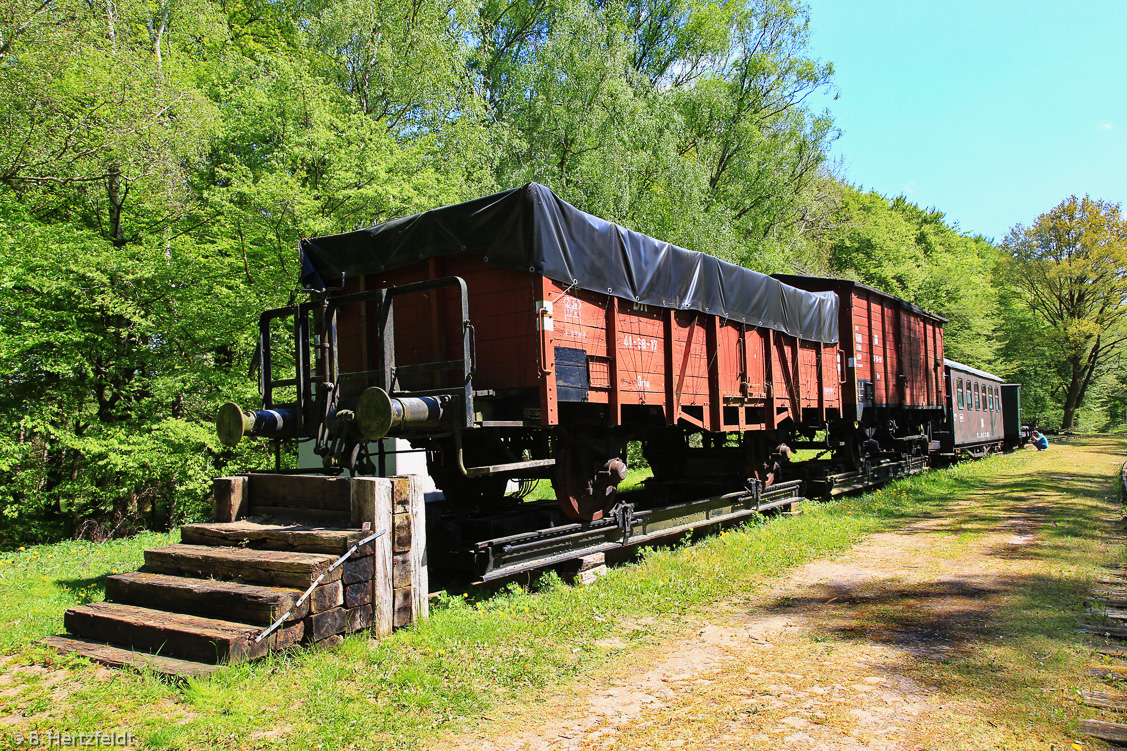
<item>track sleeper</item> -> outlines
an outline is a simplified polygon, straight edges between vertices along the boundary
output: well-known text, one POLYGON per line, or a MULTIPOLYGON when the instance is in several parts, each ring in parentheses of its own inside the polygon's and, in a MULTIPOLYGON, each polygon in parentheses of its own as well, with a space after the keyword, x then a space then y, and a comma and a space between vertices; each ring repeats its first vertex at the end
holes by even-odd
POLYGON ((1103 740, 1120 743, 1127 742, 1127 725, 1123 724, 1092 719, 1087 719, 1080 722, 1079 731, 1084 734, 1103 740))
POLYGON ((1118 711, 1127 711, 1127 694, 1101 692, 1093 691, 1081 691, 1081 703, 1089 707, 1112 709, 1118 711))

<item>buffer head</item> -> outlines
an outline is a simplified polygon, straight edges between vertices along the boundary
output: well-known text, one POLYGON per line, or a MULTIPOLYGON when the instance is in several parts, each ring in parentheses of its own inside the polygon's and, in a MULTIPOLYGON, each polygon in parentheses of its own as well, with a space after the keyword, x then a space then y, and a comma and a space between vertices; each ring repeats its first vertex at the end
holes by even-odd
POLYGON ((220 407, 216 419, 216 431, 222 444, 229 447, 235 447, 239 442, 248 429, 246 416, 242 409, 234 402, 227 402, 220 407))
POLYGON ((392 427, 393 417, 393 407, 391 397, 382 389, 378 387, 370 387, 364 391, 360 397, 356 410, 356 423, 362 435, 369 440, 377 440, 386 436, 392 427))

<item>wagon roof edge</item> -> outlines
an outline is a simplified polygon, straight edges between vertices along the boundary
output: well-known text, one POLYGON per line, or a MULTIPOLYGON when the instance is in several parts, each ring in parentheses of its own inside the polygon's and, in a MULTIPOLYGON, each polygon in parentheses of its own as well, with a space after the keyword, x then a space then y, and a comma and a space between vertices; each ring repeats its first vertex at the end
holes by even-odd
POLYGON ((964 364, 945 357, 944 365, 953 370, 957 370, 998 382, 1003 385, 1021 385, 1019 384, 1007 384, 1004 379, 999 376, 964 364))
POLYGON ((785 274, 779 273, 771 276, 789 284, 795 284, 790 280, 805 280, 837 287, 854 287, 878 294, 885 297, 896 300, 905 308, 945 323, 949 321, 946 317, 928 310, 916 304, 867 284, 854 280, 828 277, 805 276, 797 274, 785 274))

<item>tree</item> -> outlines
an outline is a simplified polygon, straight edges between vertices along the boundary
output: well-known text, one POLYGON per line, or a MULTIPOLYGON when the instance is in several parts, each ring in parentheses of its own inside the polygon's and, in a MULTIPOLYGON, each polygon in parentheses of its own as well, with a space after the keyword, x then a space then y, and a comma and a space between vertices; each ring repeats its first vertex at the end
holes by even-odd
POLYGON ((826 213, 814 193, 829 184, 819 176, 832 130, 828 119, 810 112, 805 98, 828 82, 830 66, 811 59, 806 48, 807 10, 796 0, 284 0, 8 0, 0 5, 0 278, 0 544, 86 530, 164 526, 203 510, 209 477, 264 462, 261 444, 249 442, 233 451, 219 447, 210 424, 218 403, 257 399, 251 379, 256 313, 297 299, 297 238, 339 232, 534 180, 548 184, 579 207, 672 242, 767 270, 783 270, 826 213))
POLYGON ((805 103, 810 94, 829 85, 832 67, 807 56, 807 9, 791 0, 740 0, 730 3, 697 3, 686 0, 626 0, 614 3, 566 0, 490 0, 481 5, 469 65, 490 107, 500 153, 497 166, 498 184, 513 185, 533 179, 546 184, 577 206, 674 243, 767 270, 786 268, 771 252, 790 248, 806 227, 805 192, 818 177, 835 132, 827 115, 811 113, 805 103))
POLYGON ((846 185, 841 207, 837 214, 839 226, 828 233, 827 265, 834 275, 854 277, 881 290, 913 302, 948 319, 944 327, 945 349, 951 358, 976 367, 993 370, 999 365, 994 356, 994 332, 998 321, 996 289, 988 283, 1000 251, 980 236, 968 236, 947 223, 942 212, 918 207, 902 196, 888 199, 875 192, 864 193, 846 185))
POLYGON ((1034 316, 1047 327, 1053 360, 1044 364, 1061 363, 1064 387, 1062 429, 1072 429, 1077 409, 1082 406, 1092 382, 1104 371, 1127 337, 1124 317, 1127 313, 1127 221, 1122 217, 1119 204, 1073 195, 1037 219, 1031 227, 1014 226, 1003 245, 1010 258, 1007 268, 1009 281, 1021 293, 1034 316))

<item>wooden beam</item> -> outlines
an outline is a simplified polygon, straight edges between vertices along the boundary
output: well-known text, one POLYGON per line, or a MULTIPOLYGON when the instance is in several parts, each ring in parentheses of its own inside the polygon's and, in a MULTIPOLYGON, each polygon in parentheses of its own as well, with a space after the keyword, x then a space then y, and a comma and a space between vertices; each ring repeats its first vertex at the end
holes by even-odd
POLYGON ((254 640, 261 630, 259 626, 183 614, 173 613, 115 603, 96 602, 70 608, 64 615, 65 627, 74 635, 144 651, 157 652, 182 659, 202 662, 241 661, 261 657, 277 645, 279 638, 288 644, 301 637, 302 622, 279 629, 260 642, 254 640))
POLYGON ((217 670, 219 665, 204 663, 135 651, 100 642, 61 636, 47 636, 41 642, 64 653, 74 653, 99 663, 113 667, 130 667, 140 670, 150 670, 159 674, 183 678, 205 676, 217 670))
POLYGON ((149 572, 203 578, 240 579, 247 582, 305 589, 321 574, 325 574, 324 583, 340 579, 341 567, 329 572, 329 568, 335 559, 329 555, 280 551, 254 550, 232 547, 218 548, 194 545, 174 544, 144 551, 145 570, 149 572))
POLYGON ((217 522, 233 522, 239 519, 247 513, 248 501, 246 476, 219 477, 213 480, 213 519, 217 522))
MULTIPOLYGON (((265 524, 244 520, 233 522, 188 524, 181 526, 181 541, 187 544, 214 546, 235 546, 273 550, 283 550, 342 555, 365 535, 358 529, 354 530, 295 524, 283 525, 265 524)), ((351 557, 363 557, 371 554, 372 548, 370 543, 353 553, 351 557)))
POLYGON ((358 527, 367 522, 373 532, 387 531, 373 542, 373 573, 371 581, 371 603, 373 607, 372 629, 377 636, 389 635, 392 631, 394 610, 392 580, 393 510, 393 480, 386 478, 353 477, 352 482, 353 524, 358 527))
POLYGON ((1127 679, 1127 667, 1111 665, 1089 664, 1085 670, 1088 674, 1106 679, 1122 681, 1127 679))
POLYGON ((310 604, 308 600, 300 606, 294 606, 302 592, 298 589, 261 586, 209 579, 197 579, 142 572, 134 572, 110 576, 106 581, 106 599, 112 602, 202 616, 216 617, 264 626, 269 625, 288 611, 292 611, 289 621, 299 620, 307 614, 310 604))
POLYGON ((395 535, 393 545, 392 580, 393 602, 409 602, 409 609, 405 606, 394 607, 394 626, 399 627, 429 617, 429 581, 425 510, 425 500, 420 479, 416 476, 393 477, 394 499, 393 503, 395 535))
POLYGON ((1127 639, 1127 629, 1119 625, 1108 625, 1102 624, 1098 625, 1090 624, 1084 624, 1080 626, 1081 632, 1106 638, 1123 639, 1127 639))
POLYGON ((1127 725, 1090 719, 1080 721, 1079 728, 1081 733, 1106 741, 1121 743, 1127 742, 1127 725))
POLYGON ((248 491, 250 504, 254 506, 311 509, 348 513, 350 506, 350 478, 307 475, 255 474, 249 477, 248 491))
POLYGON ((1127 695, 1118 693, 1111 693, 1088 691, 1080 691, 1081 703, 1091 707, 1112 709, 1119 711, 1127 711, 1127 695))

